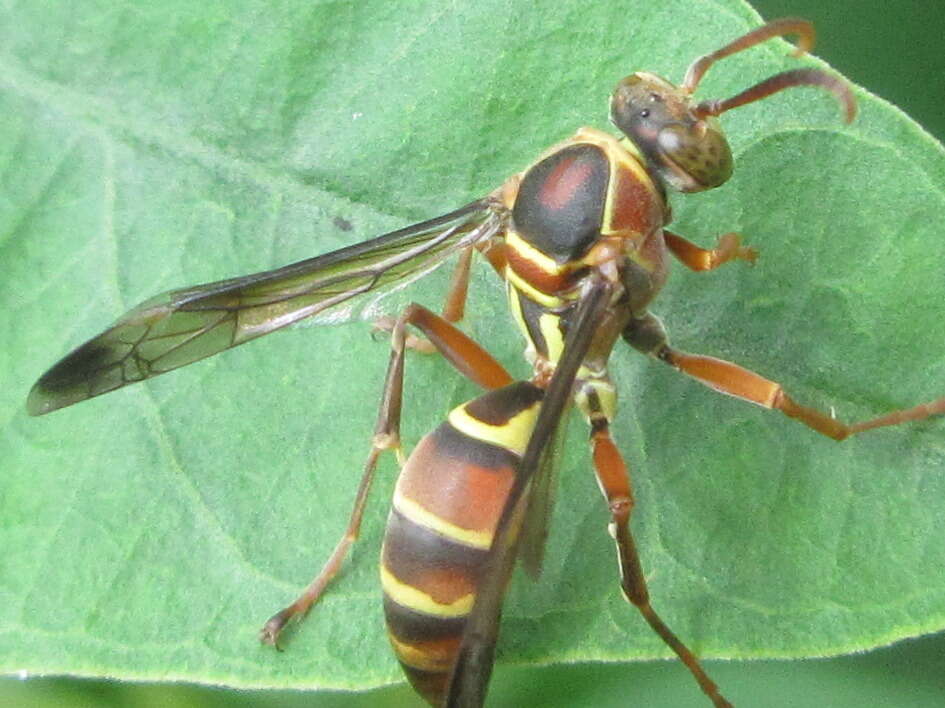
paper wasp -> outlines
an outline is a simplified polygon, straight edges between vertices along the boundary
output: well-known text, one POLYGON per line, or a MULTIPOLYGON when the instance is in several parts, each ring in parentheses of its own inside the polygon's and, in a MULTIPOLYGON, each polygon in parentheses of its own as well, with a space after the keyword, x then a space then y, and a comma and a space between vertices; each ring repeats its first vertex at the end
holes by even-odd
POLYGON ((665 189, 694 193, 722 185, 732 173, 732 156, 715 117, 790 87, 815 86, 833 92, 852 121, 856 104, 845 82, 816 69, 799 69, 775 75, 726 100, 694 102, 690 97, 713 62, 776 36, 797 33, 801 52, 811 48, 814 30, 803 20, 774 21, 693 62, 680 88, 648 72, 622 79, 611 99, 611 119, 626 136, 618 139, 588 127, 551 149, 488 196, 445 215, 334 252, 271 271, 168 292, 144 302, 51 368, 29 393, 29 412, 39 415, 188 364, 325 311, 420 276, 458 253, 459 262, 442 317, 414 304, 391 323, 391 355, 373 442, 347 530, 320 574, 296 601, 272 617, 262 629, 262 640, 274 644, 287 621, 308 611, 334 576, 357 535, 378 457, 387 449, 402 457, 399 433, 406 349, 434 349, 487 393, 458 408, 404 460, 385 539, 381 572, 390 640, 412 684, 432 705, 482 706, 490 676, 505 586, 518 556, 534 576, 540 571, 550 499, 553 440, 566 408, 574 402, 590 425, 593 466, 611 515, 623 593, 686 666, 715 706, 730 706, 692 653, 653 610, 629 524, 634 501, 627 470, 608 430, 616 409, 616 392, 607 375, 607 361, 617 339, 719 391, 783 413, 837 441, 862 431, 945 413, 945 398, 850 426, 792 400, 778 384, 728 362, 675 350, 648 306, 666 281, 668 253, 694 271, 712 270, 731 260, 753 261, 756 255, 733 234, 723 235, 715 248, 703 249, 664 228, 670 221, 665 189), (532 379, 516 382, 501 365, 453 324, 461 318, 473 251, 481 253, 506 284, 512 314, 526 340, 532 379))

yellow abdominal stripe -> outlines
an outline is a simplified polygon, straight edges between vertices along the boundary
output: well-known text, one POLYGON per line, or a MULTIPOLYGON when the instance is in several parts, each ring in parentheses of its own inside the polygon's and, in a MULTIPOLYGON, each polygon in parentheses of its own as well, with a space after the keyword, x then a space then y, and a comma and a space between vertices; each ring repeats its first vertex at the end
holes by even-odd
POLYGON ((386 595, 399 605, 419 612, 442 617, 464 617, 471 611, 475 597, 473 593, 468 594, 449 604, 440 604, 428 595, 417 589, 398 580, 383 564, 381 570, 382 587, 386 595))
POLYGON ((394 647, 396 654, 403 663, 413 668, 424 671, 437 672, 443 672, 449 670, 453 661, 453 656, 443 657, 435 654, 431 655, 426 650, 417 648, 411 644, 400 640, 392 633, 388 633, 389 639, 394 647))
POLYGON ((394 495, 393 505, 396 510, 409 520, 423 527, 464 545, 480 549, 488 550, 492 542, 493 534, 488 531, 479 531, 467 529, 456 525, 429 511, 415 501, 403 495, 398 487, 394 495))
POLYGON ((451 411, 448 417, 449 422, 454 428, 468 436, 481 441, 507 449, 519 456, 523 455, 532 433, 539 409, 540 401, 512 417, 502 425, 490 425, 470 415, 464 406, 457 407, 451 411))

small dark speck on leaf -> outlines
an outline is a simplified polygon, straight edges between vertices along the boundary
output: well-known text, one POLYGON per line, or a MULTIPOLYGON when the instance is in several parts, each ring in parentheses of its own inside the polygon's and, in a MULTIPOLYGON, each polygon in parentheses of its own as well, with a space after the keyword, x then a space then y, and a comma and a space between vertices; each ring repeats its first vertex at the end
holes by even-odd
POLYGON ((351 231, 353 227, 352 223, 340 216, 336 216, 333 220, 334 225, 339 229, 343 231, 351 231))

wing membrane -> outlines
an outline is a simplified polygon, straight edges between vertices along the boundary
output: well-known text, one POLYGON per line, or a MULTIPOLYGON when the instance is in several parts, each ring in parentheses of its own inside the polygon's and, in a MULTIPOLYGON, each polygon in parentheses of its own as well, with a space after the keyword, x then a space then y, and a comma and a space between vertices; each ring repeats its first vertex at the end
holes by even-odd
POLYGON ((300 320, 335 308, 366 292, 381 292, 423 275, 458 250, 490 238, 504 226, 505 211, 485 198, 442 216, 360 243, 274 270, 165 292, 136 306, 109 328, 63 358, 40 378, 30 391, 27 407, 30 414, 39 415, 181 367, 269 333, 300 320))
POLYGON ((564 433, 568 416, 566 411, 561 417, 544 452, 535 474, 535 479, 522 527, 520 555, 523 566, 532 579, 537 580, 541 575, 551 516, 554 508, 556 484, 558 469, 563 453, 564 433))

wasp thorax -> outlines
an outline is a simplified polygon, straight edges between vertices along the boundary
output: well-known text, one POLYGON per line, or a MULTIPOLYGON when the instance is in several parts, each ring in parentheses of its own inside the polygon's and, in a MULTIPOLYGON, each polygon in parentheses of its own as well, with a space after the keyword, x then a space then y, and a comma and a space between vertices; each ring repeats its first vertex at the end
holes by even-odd
POLYGON ((613 122, 642 152, 655 172, 671 188, 685 192, 701 191, 719 186, 730 177, 732 170, 732 158, 728 144, 716 120, 697 116, 690 95, 684 90, 653 74, 639 72, 623 79, 618 85, 611 99, 611 117, 613 122))

